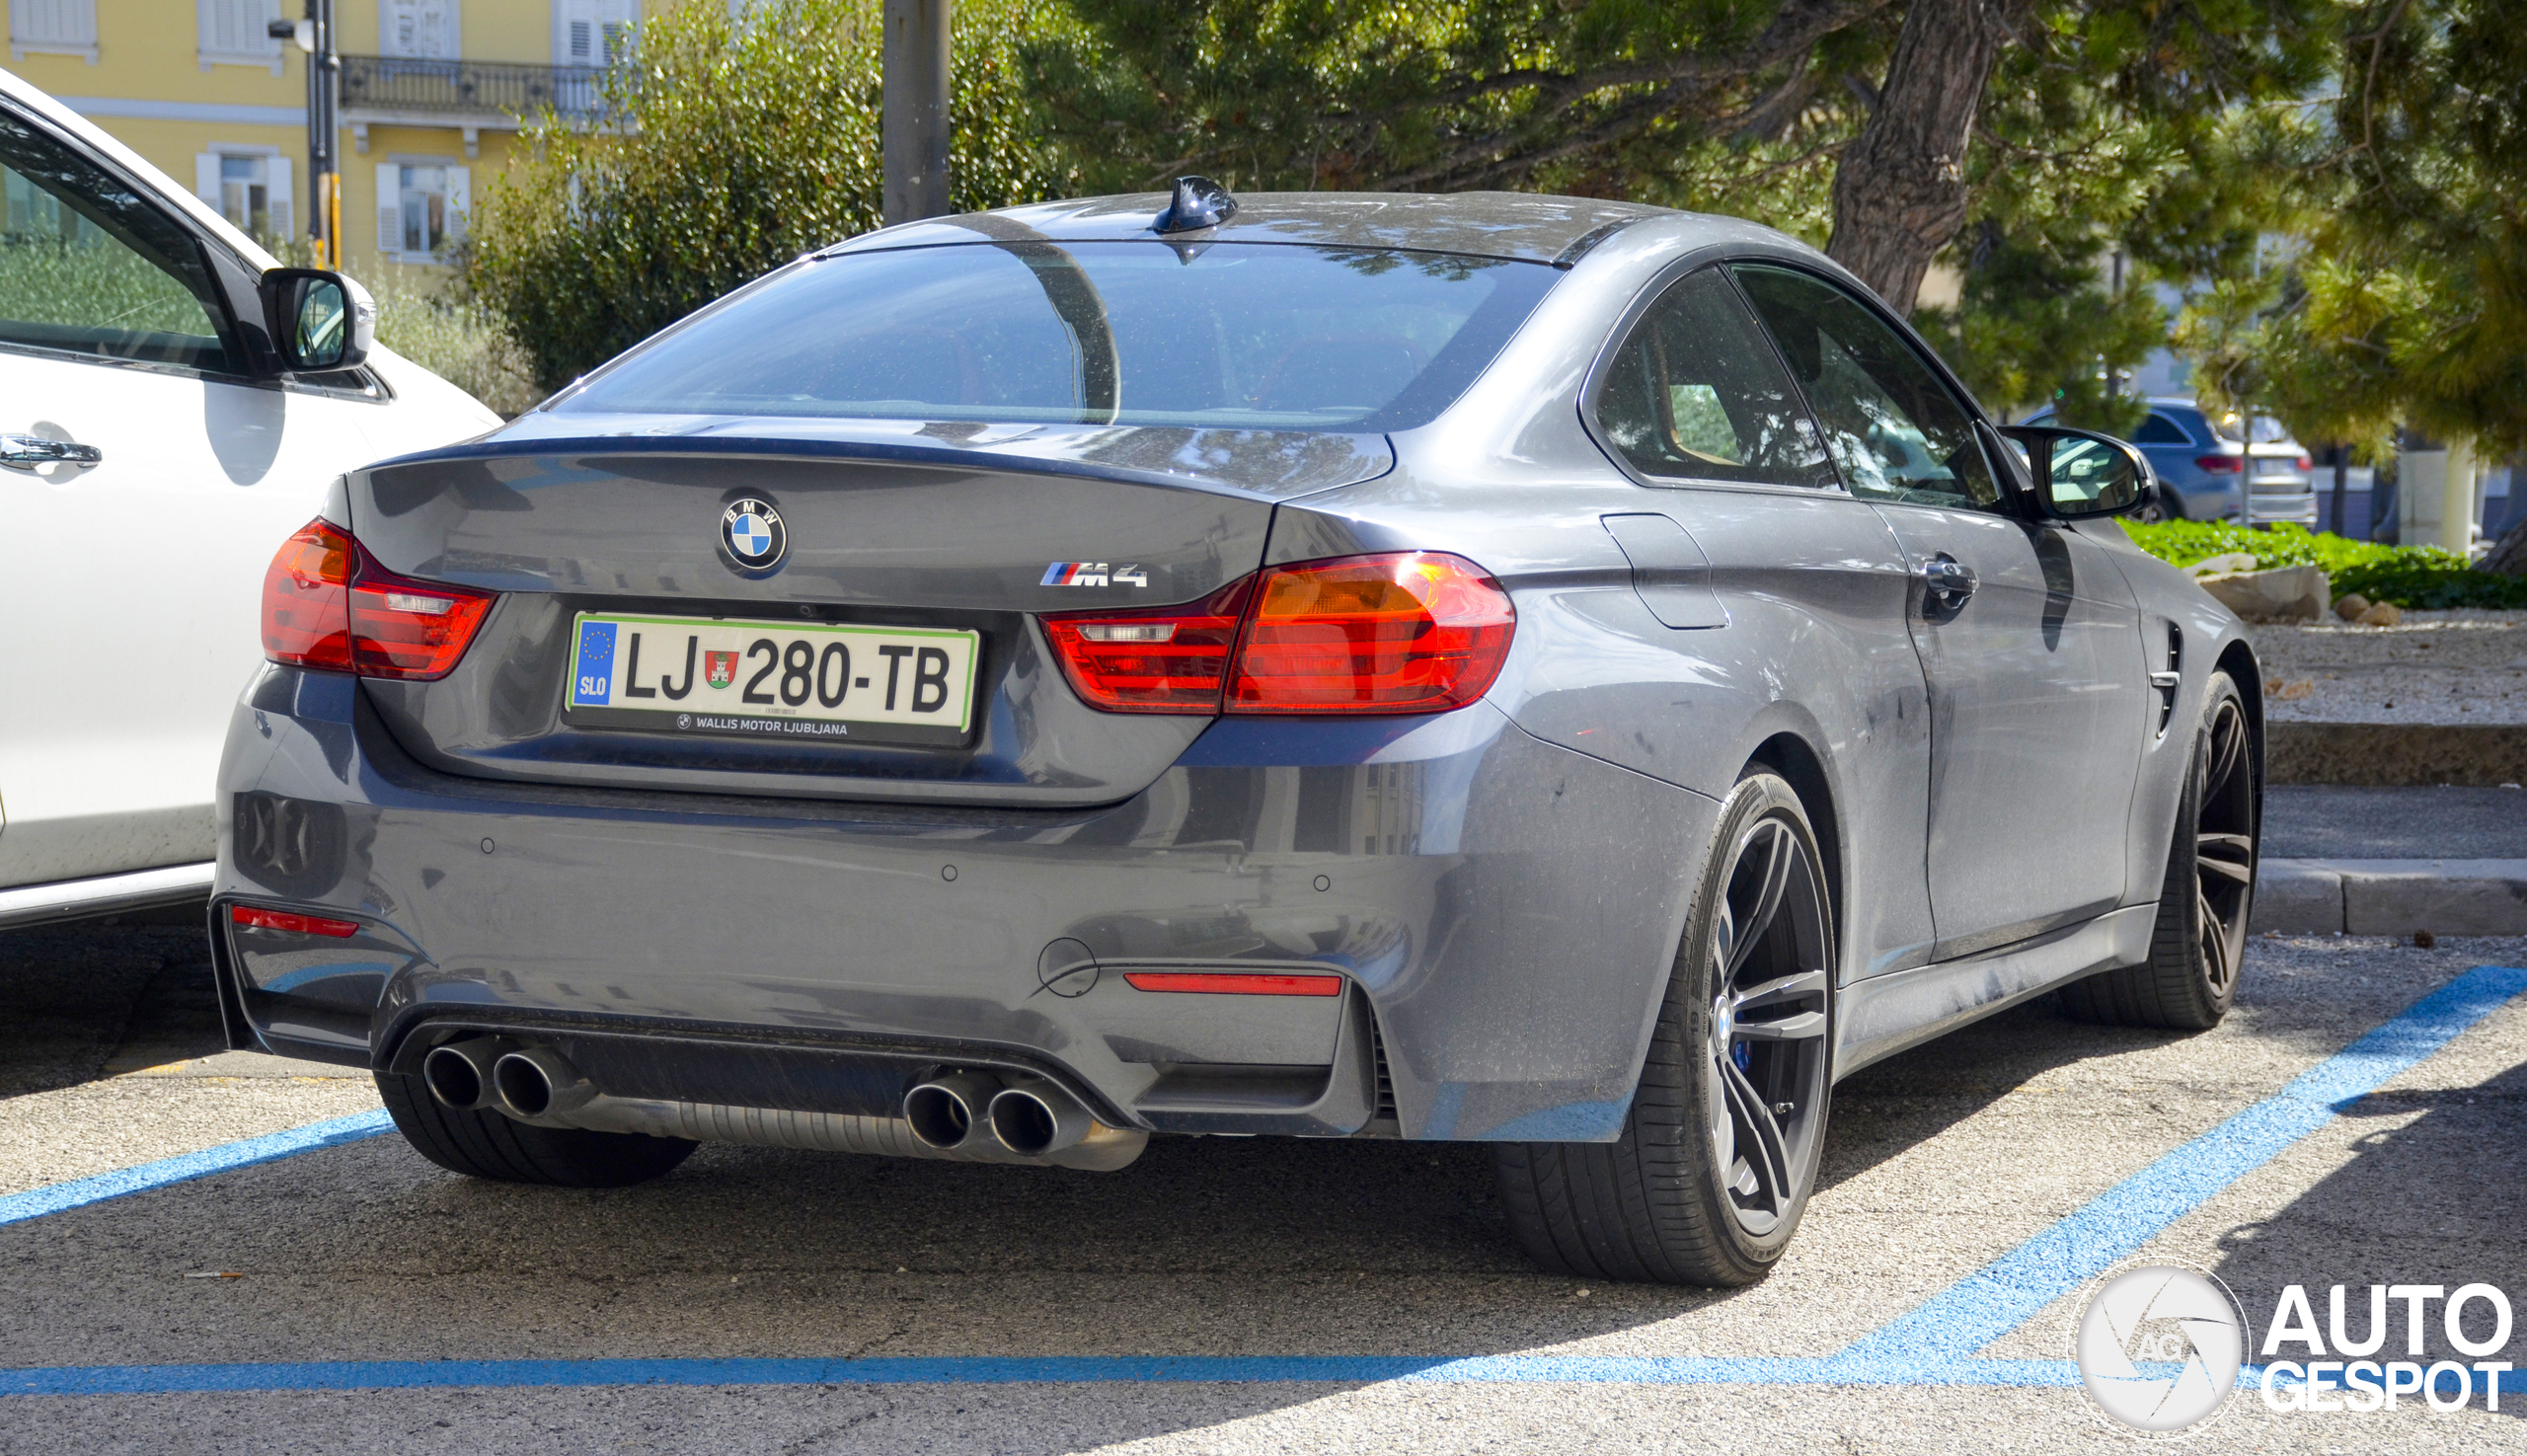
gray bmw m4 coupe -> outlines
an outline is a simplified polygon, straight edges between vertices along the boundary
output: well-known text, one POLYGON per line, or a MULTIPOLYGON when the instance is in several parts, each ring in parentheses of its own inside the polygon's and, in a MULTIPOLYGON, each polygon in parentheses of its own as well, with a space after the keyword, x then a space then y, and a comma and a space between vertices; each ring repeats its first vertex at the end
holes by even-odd
POLYGON ((1491 1142, 1515 1234, 1543 1265, 1590 1277, 1741 1285, 1781 1257, 1814 1181, 1837 1078, 2042 993, 2095 1020, 2203 1029, 2231 1005, 2248 922, 2260 800, 2259 677, 2236 619, 2119 529, 2154 487, 2138 452, 2104 435, 1996 426, 1907 326, 1818 253, 1758 225, 1635 205, 1531 195, 1232 195, 1192 178, 1168 194, 1059 202, 894 227, 804 257, 672 327, 489 437, 353 472, 269 568, 264 668, 240 701, 223 765, 213 940, 233 1044, 367 1067, 413 1147, 461 1174, 584 1188, 659 1176, 704 1140, 1114 1172, 1159 1135, 1371 1137, 1491 1142))

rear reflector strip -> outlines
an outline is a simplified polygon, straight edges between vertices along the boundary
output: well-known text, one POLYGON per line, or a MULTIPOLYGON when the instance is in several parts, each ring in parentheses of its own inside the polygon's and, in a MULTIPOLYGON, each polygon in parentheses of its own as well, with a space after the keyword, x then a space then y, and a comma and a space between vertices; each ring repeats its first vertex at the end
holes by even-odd
POLYGON ((1335 997, 1341 992, 1343 977, 1328 974, 1211 973, 1184 972, 1126 972, 1123 979, 1137 990, 1156 992, 1183 992, 1220 994, 1335 997))
POLYGON ((335 938, 347 938, 357 933, 360 927, 353 922, 283 911, 239 905, 232 907, 230 918, 234 924, 246 927, 335 938))

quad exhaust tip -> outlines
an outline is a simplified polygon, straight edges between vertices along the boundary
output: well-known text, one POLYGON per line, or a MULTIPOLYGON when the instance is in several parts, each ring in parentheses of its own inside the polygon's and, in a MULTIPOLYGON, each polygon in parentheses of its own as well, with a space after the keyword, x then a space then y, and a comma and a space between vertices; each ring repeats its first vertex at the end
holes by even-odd
POLYGON ((501 1111, 517 1118, 530 1120, 570 1112, 591 1101, 595 1088, 564 1058, 546 1048, 532 1047, 501 1054, 493 1065, 492 1088, 501 1111))
POLYGON ((432 1097, 443 1106, 458 1111, 476 1111, 495 1105, 493 1066, 501 1052, 496 1037, 479 1036, 434 1047, 423 1060, 422 1077, 432 1097))
POLYGON ((918 1084, 905 1094, 903 1114, 916 1139, 932 1149, 947 1152, 981 1144, 978 1135, 988 1123, 988 1107, 1002 1088, 998 1079, 982 1073, 960 1072, 937 1077, 918 1084))
POLYGON ((1046 1080, 1029 1079, 1004 1088, 990 1100, 988 1114, 993 1137, 1010 1153, 1032 1157, 1061 1152, 1079 1144, 1093 1128, 1095 1122, 1086 1109, 1074 1098, 1046 1080))

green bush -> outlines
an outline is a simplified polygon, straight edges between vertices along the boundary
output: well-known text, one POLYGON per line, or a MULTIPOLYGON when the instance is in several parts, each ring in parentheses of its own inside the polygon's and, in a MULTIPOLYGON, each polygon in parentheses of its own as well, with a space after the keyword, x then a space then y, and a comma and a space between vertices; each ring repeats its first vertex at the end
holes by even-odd
POLYGON ((2326 572, 2335 595, 2354 594, 2413 609, 2475 608, 2505 609, 2527 608, 2527 578, 2475 571, 2462 558, 2436 547, 2404 547, 2350 540, 2331 533, 2312 533, 2294 524, 2277 524, 2266 529, 2188 521, 2148 524, 2125 521, 2125 532, 2146 552, 2182 567, 2223 554, 2244 553, 2254 557, 2257 570, 2314 563, 2326 572))
POLYGON ((538 403, 545 393, 536 387, 532 359, 498 312, 482 302, 418 291, 400 282, 372 292, 378 307, 376 342, 458 386, 506 419, 515 418, 538 403))
MULTIPOLYGON (((692 311, 804 253, 877 227, 881 219, 881 0, 757 0, 732 19, 727 0, 690 0, 640 25, 632 60, 602 81, 601 126, 548 115, 522 134, 524 156, 479 193, 468 275, 475 294, 508 319, 546 389, 557 388, 692 311)), ((1049 25, 1021 0, 962 0, 954 8, 952 203, 960 212, 1039 199, 1070 189, 1030 122, 1014 60, 1017 40, 1049 25)))

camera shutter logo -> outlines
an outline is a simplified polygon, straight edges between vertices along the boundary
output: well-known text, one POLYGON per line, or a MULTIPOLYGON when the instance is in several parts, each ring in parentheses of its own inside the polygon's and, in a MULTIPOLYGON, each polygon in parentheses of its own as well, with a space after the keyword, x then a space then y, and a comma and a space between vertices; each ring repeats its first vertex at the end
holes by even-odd
POLYGON ((737 568, 749 574, 767 573, 779 565, 787 549, 786 526, 778 510, 766 500, 748 496, 730 502, 724 511, 720 525, 722 544, 737 568))
POLYGON ((2233 1296, 2213 1277, 2185 1266, 2142 1265, 2111 1274, 2093 1293, 2074 1335, 2075 1357, 2087 1392, 2109 1418, 2137 1432, 2172 1436, 2210 1418, 2234 1397, 2245 1344, 2243 1314, 2233 1296))

